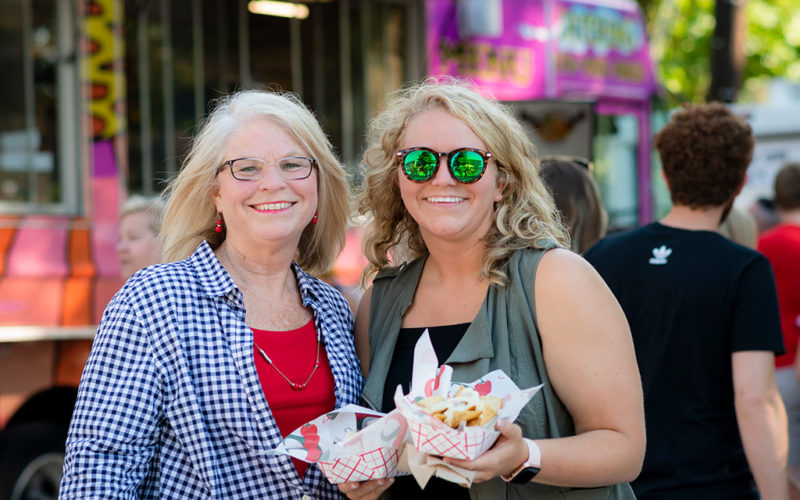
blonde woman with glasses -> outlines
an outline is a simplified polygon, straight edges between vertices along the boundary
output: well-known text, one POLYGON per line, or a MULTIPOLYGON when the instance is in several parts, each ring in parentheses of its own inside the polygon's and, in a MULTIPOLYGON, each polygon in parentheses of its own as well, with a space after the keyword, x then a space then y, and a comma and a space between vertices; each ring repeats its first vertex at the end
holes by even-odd
POLYGON ((162 231, 166 264, 151 267, 130 279, 108 306, 83 376, 68 439, 61 498, 340 498, 339 491, 326 480, 316 466, 265 453, 301 424, 333 409, 357 402, 363 382, 352 341, 353 319, 347 302, 337 290, 313 276, 326 272, 342 248, 349 215, 348 181, 315 117, 292 95, 246 90, 221 100, 203 125, 177 178, 171 183, 162 231))

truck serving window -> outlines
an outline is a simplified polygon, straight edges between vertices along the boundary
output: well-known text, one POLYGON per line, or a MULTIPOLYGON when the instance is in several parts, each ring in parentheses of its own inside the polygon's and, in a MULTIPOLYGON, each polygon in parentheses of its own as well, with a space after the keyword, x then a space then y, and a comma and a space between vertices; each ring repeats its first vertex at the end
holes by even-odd
POLYGON ((0 192, 0 213, 76 213, 79 179, 74 175, 65 175, 65 166, 79 164, 79 130, 78 121, 79 97, 77 89, 77 64, 73 4, 67 0, 7 0, 0 3, 0 45, 3 49, 0 58, 3 73, 0 79, 0 192))

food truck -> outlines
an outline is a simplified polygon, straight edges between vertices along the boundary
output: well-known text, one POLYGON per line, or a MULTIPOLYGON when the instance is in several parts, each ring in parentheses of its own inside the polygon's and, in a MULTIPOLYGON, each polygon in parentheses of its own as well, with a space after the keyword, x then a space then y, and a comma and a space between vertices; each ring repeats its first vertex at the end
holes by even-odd
MULTIPOLYGON (((655 89, 641 14, 633 0, 343 0, 305 3, 308 18, 285 19, 248 12, 249 2, 194 2, 183 0, 158 2, 13 0, 0 4, 0 44, 6 72, 0 97, 0 254, 0 498, 56 498, 63 462, 64 442, 82 370, 104 307, 123 283, 115 253, 120 205, 129 191, 152 195, 160 190, 156 177, 175 175, 193 126, 206 113, 208 101, 236 88, 276 86, 297 92, 319 115, 349 169, 355 165, 368 118, 381 108, 387 95, 402 84, 431 74, 473 78, 486 92, 509 103, 527 125, 541 153, 578 154, 592 158, 612 224, 629 227, 652 217, 649 151, 650 99, 655 89)), ((333 278, 352 286, 364 265, 355 231, 333 278)))
MULTIPOLYGON (((273 86, 306 94, 304 100, 328 120, 327 131, 342 122, 360 123, 348 105, 362 81, 326 92, 337 71, 351 63, 350 50, 342 50, 339 65, 330 51, 346 36, 330 30, 326 19, 339 18, 342 24, 361 20, 362 13, 344 2, 310 4, 310 20, 249 13, 247 2, 194 2, 187 0, 152 2, 41 0, 12 0, 0 3, 0 51, 4 76, 0 83, 0 281, 0 500, 57 499, 64 458, 65 441, 80 378, 105 306, 124 282, 116 254, 120 206, 130 192, 154 196, 176 172, 193 126, 204 116, 212 99, 235 89, 273 86), (304 67, 325 77, 302 79, 304 67)), ((330 280, 346 285, 355 284, 364 259, 358 250, 357 232, 353 232, 330 280)), ((365 24, 387 12, 406 21, 415 7, 377 0, 364 8, 365 24)), ((347 160, 359 129, 344 138, 341 130, 333 137, 347 160)))
POLYGON ((509 103, 526 126, 540 153, 581 156, 594 160, 596 178, 613 227, 631 227, 650 221, 658 204, 658 176, 651 176, 652 99, 657 91, 642 12, 634 0, 431 0, 426 3, 426 47, 428 75, 450 75, 472 79, 486 94, 509 103))
MULTIPOLYGON (((122 147, 126 127, 120 104, 124 99, 118 35, 110 18, 112 12, 94 3, 95 9, 87 12, 80 27, 89 39, 79 68, 78 59, 65 56, 78 48, 74 39, 61 39, 57 56, 63 59, 52 79, 60 86, 33 85, 38 68, 20 64, 33 77, 28 80, 5 77, 7 84, 17 93, 2 101, 5 121, 0 134, 0 351, 0 498, 55 498, 63 464, 64 443, 79 380, 102 311, 122 283, 116 252, 118 213, 124 194, 125 161, 122 147), (78 126, 55 126, 70 109, 78 126), (71 108, 56 112, 50 105, 57 99, 71 108), (59 162, 56 158, 80 158, 84 161, 59 162), (14 81, 30 83, 14 89, 14 81), (79 86, 87 90, 86 95, 78 92, 79 86)), ((15 73, 16 56, 32 52, 15 52, 15 39, 6 36, 3 48, 10 75, 15 73)), ((62 1, 52 14, 57 22, 68 23, 72 13, 62 1)))

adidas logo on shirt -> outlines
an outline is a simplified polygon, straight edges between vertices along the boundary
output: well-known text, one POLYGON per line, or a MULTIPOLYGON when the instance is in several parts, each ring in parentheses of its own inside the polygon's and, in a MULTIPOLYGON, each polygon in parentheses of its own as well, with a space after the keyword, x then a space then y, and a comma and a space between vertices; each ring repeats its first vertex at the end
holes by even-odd
POLYGON ((652 251, 653 257, 649 258, 649 263, 653 265, 662 265, 667 264, 667 259, 670 255, 672 253, 672 249, 668 248, 664 245, 659 246, 661 247, 653 248, 652 251))

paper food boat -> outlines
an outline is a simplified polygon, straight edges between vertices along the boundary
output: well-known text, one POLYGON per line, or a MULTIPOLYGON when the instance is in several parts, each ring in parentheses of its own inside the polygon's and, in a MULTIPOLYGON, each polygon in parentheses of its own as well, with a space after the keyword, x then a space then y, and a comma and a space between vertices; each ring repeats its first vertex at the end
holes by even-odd
POLYGON ((407 423, 398 410, 385 414, 352 404, 323 415, 301 426, 286 437, 270 454, 287 454, 305 462, 316 463, 328 480, 334 484, 353 481, 363 481, 406 474, 398 470, 398 463, 401 450, 407 434, 407 423))
POLYGON ((349 405, 321 416, 296 429, 268 454, 286 454, 305 462, 316 463, 328 480, 334 484, 383 478, 412 473, 422 488, 431 476, 435 475, 468 487, 475 473, 443 462, 437 458, 442 456, 463 459, 474 459, 490 448, 500 435, 495 429, 497 417, 514 421, 519 413, 541 386, 521 390, 499 369, 469 384, 451 385, 452 368, 446 365, 440 367, 426 329, 415 346, 414 363, 410 393, 404 396, 401 386, 397 388, 394 398, 397 409, 385 414, 355 405, 349 405), (468 427, 462 430, 453 429, 425 412, 413 403, 417 400, 432 395, 449 396, 457 385, 472 386, 480 395, 491 394, 502 398, 503 403, 496 417, 482 426, 468 427))
POLYGON ((426 329, 415 347, 411 388, 408 394, 404 396, 401 385, 396 390, 394 400, 397 408, 407 420, 411 438, 415 449, 423 454, 471 460, 475 459, 492 446, 501 433, 494 428, 498 418, 514 421, 522 409, 541 387, 541 385, 522 390, 501 370, 496 370, 471 383, 452 384, 452 367, 445 365, 440 366, 426 329), (445 398, 453 395, 460 385, 471 387, 481 395, 492 394, 501 398, 503 403, 496 417, 482 426, 467 427, 462 430, 454 429, 435 418, 416 405, 415 401, 431 395, 440 395, 445 398))

